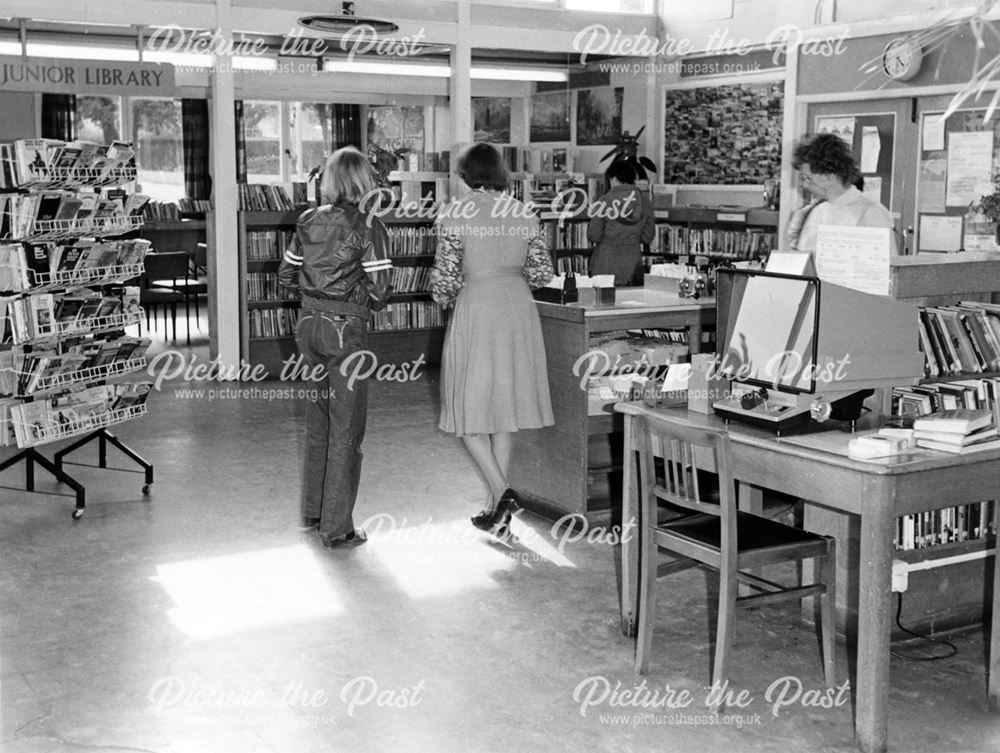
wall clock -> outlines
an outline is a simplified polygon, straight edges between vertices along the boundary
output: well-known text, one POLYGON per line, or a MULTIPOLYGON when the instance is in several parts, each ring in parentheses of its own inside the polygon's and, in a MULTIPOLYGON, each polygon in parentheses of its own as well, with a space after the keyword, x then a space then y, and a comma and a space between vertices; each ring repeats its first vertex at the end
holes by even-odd
POLYGON ((902 37, 898 37, 887 44, 882 55, 882 67, 885 73, 891 78, 898 81, 907 81, 916 76, 920 69, 923 57, 922 47, 916 42, 902 37))

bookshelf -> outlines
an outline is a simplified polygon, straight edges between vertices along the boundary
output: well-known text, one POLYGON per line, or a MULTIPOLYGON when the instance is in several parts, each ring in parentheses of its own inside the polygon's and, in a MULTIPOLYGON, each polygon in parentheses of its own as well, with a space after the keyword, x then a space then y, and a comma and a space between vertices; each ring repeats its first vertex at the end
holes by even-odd
POLYGON ((777 235, 778 212, 759 208, 723 207, 673 207, 669 209, 656 210, 657 234, 644 257, 644 265, 647 271, 652 263, 668 261, 686 263, 685 259, 696 256, 707 257, 712 264, 763 258, 779 245, 777 235))
POLYGON ((26 491, 34 491, 34 466, 39 466, 73 491, 77 502, 72 517, 79 520, 85 509, 85 488, 62 468, 67 455, 96 440, 99 446, 98 467, 106 469, 109 443, 138 465, 146 478, 141 493, 149 494, 154 467, 110 433, 108 428, 144 414, 151 383, 119 381, 120 377, 143 370, 149 338, 126 337, 124 329, 140 322, 139 289, 126 284, 142 274, 150 242, 141 239, 111 240, 136 230, 142 224, 141 209, 147 198, 124 189, 135 181, 134 153, 129 143, 117 142, 107 146, 33 138, 0 148, 3 163, 2 212, 4 220, 0 240, 0 283, 3 329, 0 365, 0 445, 16 444, 20 451, 0 462, 0 471, 25 463, 26 491), (39 453, 38 446, 74 438, 49 460, 39 453), (22 158, 25 153, 35 155, 29 163, 22 158))
MULTIPOLYGON (((298 354, 294 336, 300 303, 286 294, 277 284, 277 272, 284 250, 291 241, 300 210, 283 212, 240 212, 238 226, 240 274, 240 320, 241 358, 248 363, 262 365, 271 379, 278 378, 285 363, 298 354)), ((389 232, 394 291, 385 310, 373 313, 369 328, 368 346, 380 364, 412 362, 422 357, 425 364, 439 363, 444 338, 445 322, 443 310, 431 300, 429 289, 435 247, 432 223, 426 220, 389 217, 383 218, 389 232)))
MULTIPOLYGON (((961 513, 956 507, 943 512, 898 518, 899 533, 894 558, 925 567, 940 559, 958 557, 957 563, 911 573, 905 596, 904 623, 912 629, 935 630, 968 625, 984 619, 983 593, 993 562, 985 558, 995 546, 995 531, 965 527, 965 538, 946 522, 948 515, 957 520, 961 513), (909 545, 918 535, 923 536, 923 546, 909 545)), ((956 254, 925 253, 893 257, 890 263, 890 296, 928 309, 950 307, 962 301, 991 302, 1000 290, 1000 255, 968 252, 956 254)), ((964 369, 952 373, 932 375, 928 366, 928 375, 917 385, 886 390, 879 400, 883 414, 891 414, 902 390, 913 395, 927 413, 942 403, 932 402, 933 395, 966 401, 972 383, 983 383, 982 399, 996 410, 996 396, 1000 394, 1000 372, 964 369)), ((859 530, 857 519, 806 504, 804 522, 807 529, 838 537, 838 584, 856 583, 859 530)), ((838 612, 845 604, 856 603, 857 596, 838 585, 838 612)), ((976 504, 997 504, 985 499, 976 504)))

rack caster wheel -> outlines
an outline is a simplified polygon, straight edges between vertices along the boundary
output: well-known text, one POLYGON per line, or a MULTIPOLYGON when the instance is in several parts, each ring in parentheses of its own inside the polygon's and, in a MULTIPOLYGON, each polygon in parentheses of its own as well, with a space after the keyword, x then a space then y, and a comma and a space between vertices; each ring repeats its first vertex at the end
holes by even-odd
POLYGON ((84 513, 84 509, 75 509, 72 514, 72 520, 79 520, 84 513))
POLYGON ((148 496, 150 493, 150 489, 151 485, 149 484, 144 484, 141 489, 141 492, 143 496, 148 496))

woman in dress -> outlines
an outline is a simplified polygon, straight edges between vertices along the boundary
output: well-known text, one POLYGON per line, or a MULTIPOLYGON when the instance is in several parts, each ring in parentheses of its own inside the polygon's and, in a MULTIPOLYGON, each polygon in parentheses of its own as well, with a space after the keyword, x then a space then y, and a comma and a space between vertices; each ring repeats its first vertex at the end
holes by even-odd
POLYGON ((281 285, 301 293, 302 305, 296 332, 296 344, 310 370, 321 366, 324 379, 318 382, 306 409, 306 436, 301 499, 302 530, 318 529, 323 545, 329 548, 353 547, 366 542, 365 531, 354 529, 353 515, 362 463, 361 445, 366 427, 367 383, 364 379, 350 384, 339 368, 346 357, 367 348, 367 329, 372 310, 384 308, 390 293, 391 264, 387 230, 381 221, 358 208, 375 186, 374 176, 363 154, 352 146, 336 150, 326 164, 320 191, 328 204, 303 212, 297 222, 295 238, 283 257, 278 274, 281 285))
POLYGON ((554 424, 540 321, 530 289, 544 286, 553 276, 551 259, 540 223, 522 203, 505 193, 509 177, 499 152, 488 144, 477 144, 462 153, 457 171, 472 192, 444 208, 438 222, 438 244, 433 285, 434 299, 445 305, 455 302, 445 338, 442 363, 440 428, 461 437, 490 489, 486 509, 471 519, 474 525, 504 539, 509 536, 509 521, 519 502, 507 479, 514 432, 554 424))

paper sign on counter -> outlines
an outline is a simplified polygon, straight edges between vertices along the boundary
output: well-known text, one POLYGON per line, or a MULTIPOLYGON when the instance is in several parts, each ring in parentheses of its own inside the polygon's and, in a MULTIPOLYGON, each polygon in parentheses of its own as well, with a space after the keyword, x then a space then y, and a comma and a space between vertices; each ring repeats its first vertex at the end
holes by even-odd
POLYGON ((876 228, 827 225, 819 225, 815 255, 817 275, 823 281, 876 295, 888 295, 890 284, 890 263, 891 231, 887 228, 876 228))

